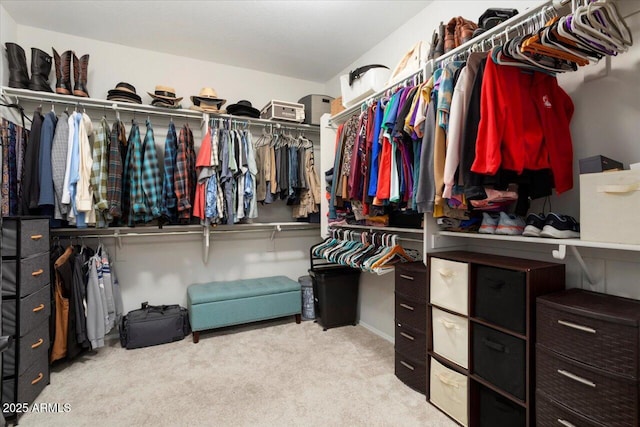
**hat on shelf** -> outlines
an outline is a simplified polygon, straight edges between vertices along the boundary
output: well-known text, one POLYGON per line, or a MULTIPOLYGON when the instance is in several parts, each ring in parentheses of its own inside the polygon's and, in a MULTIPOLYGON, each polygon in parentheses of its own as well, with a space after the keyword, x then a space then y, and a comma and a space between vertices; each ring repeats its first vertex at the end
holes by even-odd
POLYGON ((218 113, 223 113, 225 112, 219 108, 226 103, 226 100, 218 97, 217 92, 212 88, 206 87, 202 88, 197 96, 191 96, 191 98, 193 105, 191 109, 203 112, 218 113))
POLYGON ((244 116, 254 118, 260 118, 260 111, 252 106, 251 102, 246 100, 240 100, 235 104, 229 105, 227 108, 228 113, 232 115, 240 116, 244 116))
POLYGON ((119 82, 114 89, 108 91, 107 100, 119 101, 133 103, 142 104, 141 96, 137 95, 136 90, 134 86, 128 83, 124 82, 119 82))
POLYGON ((168 108, 181 108, 180 101, 184 98, 180 97, 176 97, 175 93, 175 89, 167 86, 157 85, 155 88, 154 93, 147 92, 153 99, 151 105, 168 108))

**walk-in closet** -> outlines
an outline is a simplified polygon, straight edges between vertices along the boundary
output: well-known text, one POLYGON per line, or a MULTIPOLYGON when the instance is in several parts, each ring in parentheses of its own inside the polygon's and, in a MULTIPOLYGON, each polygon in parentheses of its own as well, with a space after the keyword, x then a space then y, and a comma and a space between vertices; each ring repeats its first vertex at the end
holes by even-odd
POLYGON ((181 425, 262 426, 298 425, 379 426, 640 426, 640 287, 640 235, 635 224, 640 206, 640 0, 202 1, 55 1, 0 0, 1 305, 0 340, 2 425, 41 426, 181 425))

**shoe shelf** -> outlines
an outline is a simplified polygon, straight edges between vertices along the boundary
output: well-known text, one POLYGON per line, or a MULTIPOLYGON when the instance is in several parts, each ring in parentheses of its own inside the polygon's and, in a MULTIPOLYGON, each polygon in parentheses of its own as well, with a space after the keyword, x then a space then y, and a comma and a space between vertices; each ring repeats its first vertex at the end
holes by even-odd
POLYGON ((579 239, 560 239, 506 235, 485 234, 466 232, 438 231, 431 236, 431 246, 436 249, 443 246, 441 239, 450 237, 511 242, 520 242, 530 244, 544 244, 558 246, 552 250, 552 256, 556 259, 561 260, 565 259, 568 248, 581 266, 587 280, 590 284, 595 284, 596 282, 587 265, 584 261, 578 249, 581 247, 613 250, 630 251, 640 252, 640 245, 588 241, 579 239))

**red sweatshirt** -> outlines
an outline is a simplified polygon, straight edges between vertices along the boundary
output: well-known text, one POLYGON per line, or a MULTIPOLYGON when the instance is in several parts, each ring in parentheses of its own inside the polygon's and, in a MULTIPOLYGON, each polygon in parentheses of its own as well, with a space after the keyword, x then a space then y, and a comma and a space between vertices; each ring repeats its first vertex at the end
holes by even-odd
POLYGON ((500 65, 493 62, 489 53, 482 84, 481 107, 481 116, 476 143, 476 156, 471 169, 474 172, 493 176, 500 168, 521 173, 524 169, 537 170, 550 168, 553 174, 555 187, 558 194, 571 189, 573 185, 573 158, 572 143, 569 125, 574 109, 571 99, 558 84, 555 77, 541 72, 533 72, 512 66, 500 65))

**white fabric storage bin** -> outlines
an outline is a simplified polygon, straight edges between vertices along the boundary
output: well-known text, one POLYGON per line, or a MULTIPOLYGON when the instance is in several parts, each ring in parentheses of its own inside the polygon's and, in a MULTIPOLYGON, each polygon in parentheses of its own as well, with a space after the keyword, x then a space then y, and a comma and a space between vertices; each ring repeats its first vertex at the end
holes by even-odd
POLYGON ((466 369, 468 368, 468 325, 467 318, 451 314, 433 307, 432 312, 433 350, 433 351, 439 355, 453 362, 466 369))
POLYGON ((435 305, 464 315, 468 315, 468 264, 432 257, 431 259, 430 282, 430 302, 435 305))
POLYGON ((445 366, 432 357, 430 360, 430 377, 429 381, 430 391, 430 402, 458 422, 464 426, 468 425, 467 403, 468 399, 468 395, 467 391, 468 385, 468 381, 467 377, 445 366))
POLYGON ((344 107, 348 108, 356 104, 371 95, 385 88, 388 79, 390 74, 390 70, 386 68, 372 68, 367 71, 357 79, 353 81, 351 87, 349 84, 349 74, 341 75, 340 78, 342 101, 344 107))
POLYGON ((580 175, 580 239, 586 241, 620 243, 625 244, 640 244, 640 228, 636 225, 638 213, 640 209, 640 170, 628 170, 607 172, 586 174, 580 175))

